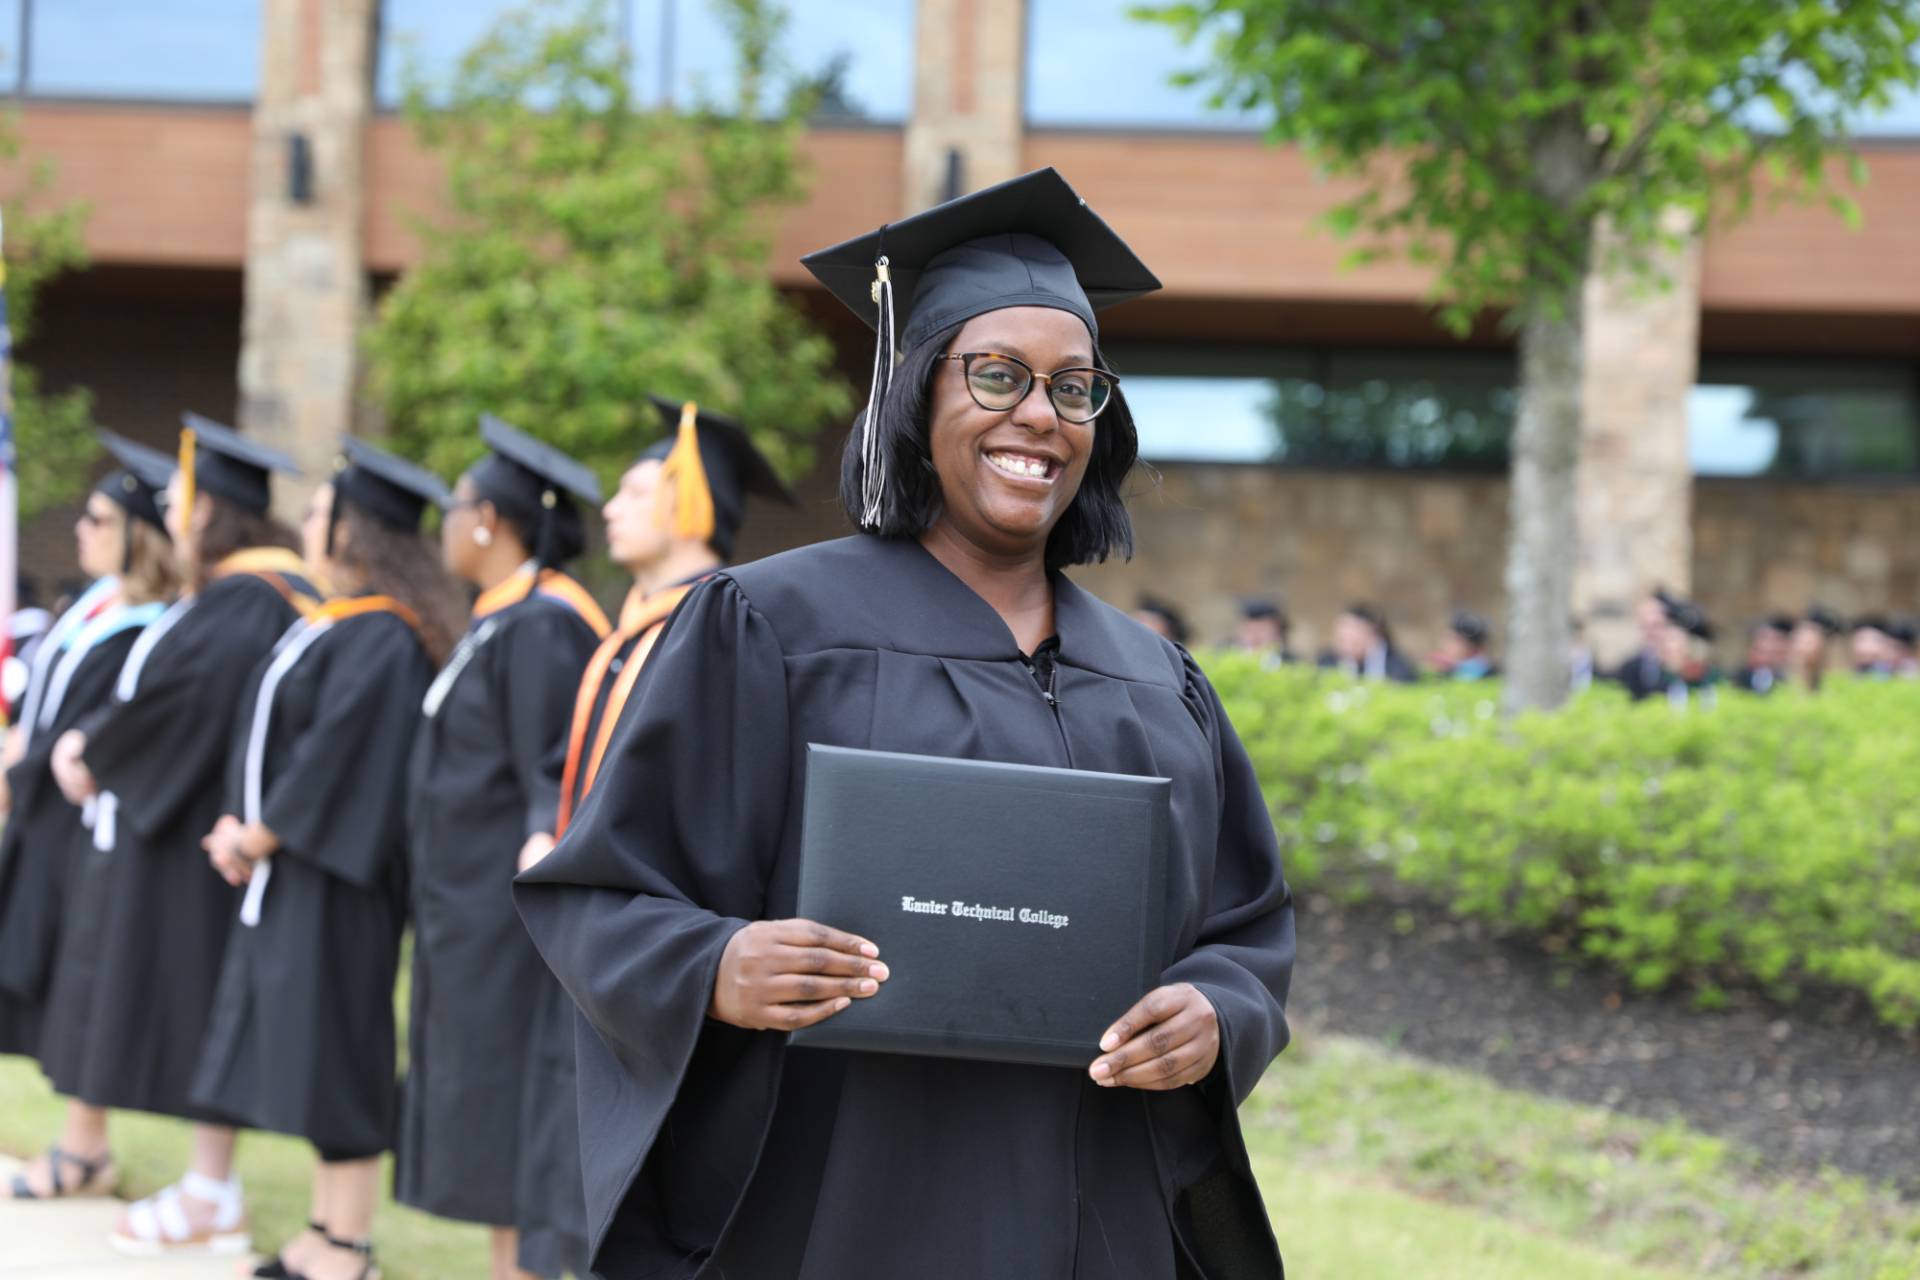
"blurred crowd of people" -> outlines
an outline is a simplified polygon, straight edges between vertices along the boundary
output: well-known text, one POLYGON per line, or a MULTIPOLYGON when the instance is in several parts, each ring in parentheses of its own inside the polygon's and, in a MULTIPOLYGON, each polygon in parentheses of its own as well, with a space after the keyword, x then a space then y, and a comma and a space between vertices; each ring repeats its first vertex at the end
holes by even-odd
MULTIPOLYGON (((1569 665, 1574 689, 1585 689, 1597 681, 1617 683, 1636 701, 1659 697, 1677 705, 1712 701, 1722 687, 1763 695, 1790 684, 1816 691, 1829 671, 1839 669, 1867 678, 1920 677, 1920 621, 1867 612, 1850 620, 1819 604, 1798 615, 1775 611, 1749 625, 1742 662, 1729 674, 1716 662, 1713 648, 1720 631, 1701 605, 1657 586, 1635 608, 1640 643, 1633 654, 1614 668, 1597 667, 1580 619, 1574 619, 1569 665)), ((1418 661, 1398 646, 1385 612, 1369 602, 1350 603, 1333 621, 1329 645, 1311 658, 1293 648, 1293 623, 1280 601, 1256 596, 1238 602, 1238 620, 1224 647, 1258 655, 1270 666, 1311 664, 1357 678, 1409 683, 1425 678, 1471 681, 1497 678, 1502 672, 1491 652, 1492 628, 1486 618, 1465 608, 1453 611, 1438 648, 1418 661)), ((1200 643, 1179 607, 1149 594, 1140 598, 1133 617, 1182 646, 1200 643)))

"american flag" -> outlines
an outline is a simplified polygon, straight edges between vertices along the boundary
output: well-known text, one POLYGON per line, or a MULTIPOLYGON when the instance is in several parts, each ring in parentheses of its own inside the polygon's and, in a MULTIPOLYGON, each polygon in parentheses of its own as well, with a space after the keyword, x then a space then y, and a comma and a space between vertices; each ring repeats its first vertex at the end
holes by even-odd
MULTIPOLYGON (((12 622, 16 606, 16 588, 18 572, 18 496, 11 385, 12 339, 7 317, 5 293, 4 232, 0 227, 0 670, 13 656, 12 622)), ((6 706, 7 719, 11 723, 13 706, 6 706)))

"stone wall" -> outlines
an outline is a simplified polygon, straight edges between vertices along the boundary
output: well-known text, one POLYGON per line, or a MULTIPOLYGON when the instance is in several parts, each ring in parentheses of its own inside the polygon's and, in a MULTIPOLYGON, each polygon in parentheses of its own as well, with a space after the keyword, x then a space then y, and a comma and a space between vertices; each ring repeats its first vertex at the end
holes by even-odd
MULTIPOLYGON (((1133 562, 1079 569, 1075 579, 1123 608, 1148 591, 1184 608, 1201 642, 1222 640, 1232 629, 1235 600, 1250 593, 1283 597, 1295 621, 1295 647, 1311 653, 1326 643, 1334 615, 1349 601, 1365 599, 1385 606, 1404 646, 1417 657, 1432 651, 1453 607, 1483 611, 1501 630, 1508 488, 1503 476, 1365 471, 1319 472, 1240 466, 1179 464, 1161 467, 1158 481, 1136 474, 1131 501, 1138 547, 1133 562)), ((1738 662, 1741 624, 1772 609, 1800 610, 1815 601, 1843 611, 1920 612, 1920 487, 1700 480, 1694 487, 1691 533, 1693 590, 1726 632, 1720 648, 1727 664, 1738 662)), ((743 560, 849 531, 833 495, 839 441, 823 440, 820 465, 798 486, 802 506, 790 511, 756 505, 740 550, 743 560)))

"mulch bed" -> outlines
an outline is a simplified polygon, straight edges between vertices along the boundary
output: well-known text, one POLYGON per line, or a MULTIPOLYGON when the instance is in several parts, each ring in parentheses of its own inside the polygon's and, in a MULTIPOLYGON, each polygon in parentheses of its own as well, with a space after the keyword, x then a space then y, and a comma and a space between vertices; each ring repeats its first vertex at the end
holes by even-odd
POLYGON ((1477 1070, 1505 1085, 1663 1119, 1677 1118, 1755 1149, 1774 1167, 1806 1171, 1826 1164, 1893 1184, 1910 1196, 1920 1196, 1920 1038, 1884 1029, 1858 1000, 1814 992, 1790 1008, 1737 992, 1725 1010, 1702 1012, 1685 991, 1639 996, 1609 972, 1545 950, 1538 939, 1503 938, 1416 899, 1345 906, 1313 894, 1300 905, 1300 956, 1290 1010, 1297 1023, 1380 1040, 1427 1059, 1477 1070))

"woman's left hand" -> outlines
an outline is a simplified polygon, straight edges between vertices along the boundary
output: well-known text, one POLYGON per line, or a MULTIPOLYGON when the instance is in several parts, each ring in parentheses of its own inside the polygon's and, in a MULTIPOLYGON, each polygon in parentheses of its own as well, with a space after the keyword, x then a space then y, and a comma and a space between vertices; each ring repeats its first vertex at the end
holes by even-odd
POLYGON ((1103 1054, 1088 1069, 1093 1080, 1104 1087, 1123 1086, 1151 1090, 1169 1090, 1198 1082, 1210 1073, 1219 1057, 1220 1041, 1217 1013, 1210 1000, 1189 982, 1155 988, 1140 1000, 1110 1028, 1099 1043, 1103 1054))

